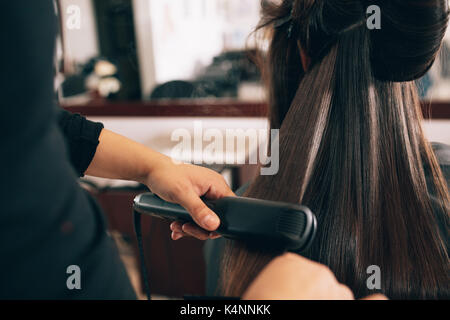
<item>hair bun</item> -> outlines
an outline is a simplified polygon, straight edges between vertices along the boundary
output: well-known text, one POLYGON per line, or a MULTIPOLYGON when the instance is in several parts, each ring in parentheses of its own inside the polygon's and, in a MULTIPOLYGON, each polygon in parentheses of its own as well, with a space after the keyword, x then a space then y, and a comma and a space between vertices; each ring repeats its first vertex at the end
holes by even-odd
POLYGON ((322 0, 320 1, 300 1, 298 7, 300 14, 296 19, 299 20, 300 30, 299 36, 300 40, 306 47, 310 56, 314 59, 320 60, 327 51, 334 45, 341 34, 361 26, 365 23, 366 19, 365 10, 361 0, 322 0))
POLYGON ((448 7, 447 0, 428 0, 424 1, 410 0, 398 0, 386 1, 376 0, 369 3, 379 5, 381 12, 381 29, 371 31, 371 40, 372 44, 371 53, 372 67, 375 77, 381 80, 399 82, 410 81, 420 78, 431 68, 435 60, 447 28, 448 20, 448 7))

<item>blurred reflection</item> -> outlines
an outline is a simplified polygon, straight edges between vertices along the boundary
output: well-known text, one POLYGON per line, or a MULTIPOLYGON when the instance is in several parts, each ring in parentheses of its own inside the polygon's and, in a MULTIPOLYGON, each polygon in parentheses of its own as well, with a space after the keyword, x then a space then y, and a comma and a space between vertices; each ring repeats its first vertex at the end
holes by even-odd
MULTIPOLYGON (((258 78, 255 66, 251 64, 245 50, 248 36, 259 20, 260 0, 153 0, 147 1, 151 22, 153 39, 154 73, 154 84, 166 87, 180 84, 168 82, 175 80, 188 80, 193 87, 192 97, 238 97, 239 82, 254 81, 258 78)), ((160 91, 158 86, 151 96, 156 97, 160 91)))
POLYGON ((424 76, 419 82, 419 90, 423 99, 427 100, 440 101, 450 101, 450 34, 447 30, 446 40, 443 44, 442 50, 435 64, 432 68, 429 73, 424 76))
MULTIPOLYGON (((57 0, 61 19, 61 70, 63 74, 59 79, 62 84, 61 94, 66 97, 81 96, 126 100, 145 99, 234 98, 253 101, 265 99, 258 69, 250 58, 256 47, 249 36, 259 21, 260 0, 57 0), (81 13, 81 28, 77 30, 67 29, 67 21, 72 18, 67 8, 76 5, 81 13), (109 66, 113 73, 97 74, 98 63, 109 66)), ((428 74, 418 82, 422 98, 426 100, 450 100, 450 34, 447 35, 442 54, 428 74)))
POLYGON ((258 69, 250 58, 254 47, 248 43, 248 37, 259 20, 260 0, 61 0, 57 0, 61 19, 61 69, 63 74, 61 95, 65 97, 84 95, 120 100, 151 99, 222 98, 239 98, 249 100, 262 100, 263 96, 258 69), (67 27, 67 21, 73 18, 69 7, 76 5, 81 13, 81 28, 77 31, 67 27), (99 75, 94 71, 97 63, 108 63, 114 66, 116 72, 107 76, 99 75))
POLYGON ((203 69, 190 81, 170 81, 157 86, 152 92, 150 99, 187 98, 235 98, 239 97, 239 90, 246 84, 253 83, 257 86, 260 79, 258 68, 250 59, 252 53, 247 51, 234 51, 224 53, 214 58, 212 63, 203 69))

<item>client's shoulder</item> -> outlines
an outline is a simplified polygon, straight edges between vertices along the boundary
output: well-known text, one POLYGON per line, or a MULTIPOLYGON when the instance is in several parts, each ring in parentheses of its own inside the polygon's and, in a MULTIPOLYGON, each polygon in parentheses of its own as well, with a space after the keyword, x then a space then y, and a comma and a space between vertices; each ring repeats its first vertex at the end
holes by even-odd
POLYGON ((442 168, 443 174, 449 185, 450 183, 450 145, 439 143, 433 142, 435 143, 431 143, 433 149, 439 164, 440 164, 441 168, 442 168))

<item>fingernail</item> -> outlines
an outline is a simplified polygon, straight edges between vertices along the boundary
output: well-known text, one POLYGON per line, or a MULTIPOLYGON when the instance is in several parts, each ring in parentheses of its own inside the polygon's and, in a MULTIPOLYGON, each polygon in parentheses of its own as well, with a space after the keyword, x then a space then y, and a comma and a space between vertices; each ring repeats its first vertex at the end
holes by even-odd
POLYGON ((209 235, 209 236, 211 239, 215 239, 221 237, 221 235, 216 232, 211 232, 209 235))
POLYGON ((220 221, 219 218, 213 215, 208 215, 204 218, 203 223, 203 225, 207 227, 207 228, 212 230, 216 229, 219 225, 220 221))
POLYGON ((178 233, 172 232, 172 239, 175 240, 175 241, 180 239, 181 237, 182 236, 178 233))

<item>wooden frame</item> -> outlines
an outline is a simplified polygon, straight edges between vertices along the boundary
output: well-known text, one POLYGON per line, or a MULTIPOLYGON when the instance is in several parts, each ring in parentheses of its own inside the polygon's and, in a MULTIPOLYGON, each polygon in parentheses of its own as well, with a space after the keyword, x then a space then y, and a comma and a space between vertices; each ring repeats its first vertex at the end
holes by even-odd
MULTIPOLYGON (((126 101, 114 102, 103 100, 94 100, 84 104, 77 105, 63 104, 62 107, 73 113, 78 113, 88 117, 266 117, 268 111, 267 105, 262 102, 243 102, 235 100, 191 100, 158 102, 148 101, 126 101)), ((450 102, 423 102, 422 106, 424 118, 429 119, 450 119, 450 102)))

